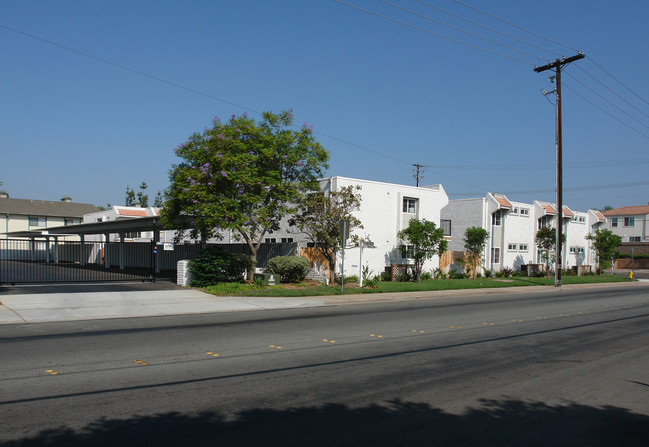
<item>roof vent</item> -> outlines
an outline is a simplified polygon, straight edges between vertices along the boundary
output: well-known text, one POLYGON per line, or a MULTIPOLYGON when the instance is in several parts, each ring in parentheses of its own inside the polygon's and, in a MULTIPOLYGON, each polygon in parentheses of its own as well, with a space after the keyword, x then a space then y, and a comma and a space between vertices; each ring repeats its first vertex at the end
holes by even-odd
POLYGON ((70 196, 64 195, 66 196, 64 196, 59 200, 62 202, 68 202, 66 203, 72 202, 72 200, 70 196))
POLYGON ((9 194, 4 190, 0 190, 0 198, 9 198, 9 194))

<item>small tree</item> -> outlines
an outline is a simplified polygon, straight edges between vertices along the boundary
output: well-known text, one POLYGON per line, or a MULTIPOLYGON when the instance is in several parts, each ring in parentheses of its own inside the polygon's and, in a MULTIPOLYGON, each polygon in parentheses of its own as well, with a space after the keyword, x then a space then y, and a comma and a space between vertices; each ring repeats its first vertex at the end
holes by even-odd
MULTIPOLYGON (((606 229, 602 230, 597 229, 594 234, 587 234, 586 239, 591 241, 592 248, 596 251, 600 261, 600 265, 613 257, 616 248, 621 244, 621 237, 613 234, 611 230, 606 229)), ((601 274, 601 267, 598 272, 601 274)))
POLYGON ((339 188, 337 191, 330 191, 326 193, 319 191, 309 194, 301 205, 297 214, 288 222, 296 227, 305 234, 316 249, 328 262, 332 282, 335 281, 335 257, 341 247, 342 242, 339 227, 341 221, 349 221, 349 232, 363 228, 361 221, 351 214, 360 208, 361 198, 360 192, 362 186, 354 185, 339 188))
MULTIPOLYGON (((234 231, 236 240, 243 238, 250 250, 252 259, 256 261, 258 251, 267 232, 279 229, 281 218, 294 212, 297 204, 301 202, 306 191, 317 189, 317 181, 327 167, 328 153, 314 138, 311 127, 304 126, 298 130, 290 129, 293 120, 292 111, 285 111, 278 114, 263 112, 263 121, 257 122, 244 114, 240 116, 232 115, 226 123, 215 117, 212 128, 205 128, 202 133, 194 133, 187 141, 176 148, 176 153, 182 160, 181 164, 173 166, 170 172, 170 185, 161 217, 168 227, 179 230, 179 236, 183 235, 188 221, 191 227, 190 235, 194 238, 222 237, 222 229, 234 231)), ((250 269, 249 280, 253 280, 254 270, 250 269)))
POLYGON ((489 233, 481 227, 470 227, 465 230, 464 239, 464 247, 466 251, 466 259, 471 268, 472 278, 476 279, 477 268, 478 266, 489 236, 489 233))
MULTIPOLYGON (((536 234, 536 242, 539 248, 542 252, 542 255, 546 262, 546 268, 548 279, 550 276, 550 260, 555 257, 556 249, 556 230, 550 227, 545 227, 538 230, 536 234)), ((562 243, 565 243, 566 239, 565 234, 562 234, 562 243)))
POLYGON ((407 227, 398 233, 398 237, 413 246, 412 256, 414 260, 414 273, 418 284, 421 280, 421 276, 423 269, 423 265, 426 260, 430 259, 436 254, 440 255, 446 251, 447 247, 447 242, 444 238, 444 229, 436 227, 435 223, 424 219, 411 218, 407 227))

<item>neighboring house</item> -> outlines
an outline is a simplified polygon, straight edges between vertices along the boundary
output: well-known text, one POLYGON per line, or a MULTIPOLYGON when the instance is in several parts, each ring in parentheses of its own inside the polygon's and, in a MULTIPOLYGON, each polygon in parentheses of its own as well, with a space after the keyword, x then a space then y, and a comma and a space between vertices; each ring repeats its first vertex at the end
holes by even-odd
MULTIPOLYGON (((507 268, 521 269, 524 264, 546 264, 536 245, 536 232, 543 227, 556 228, 557 215, 556 206, 548 202, 534 201, 532 204, 512 201, 502 194, 489 193, 482 198, 452 200, 442 210, 441 218, 451 221, 453 232, 449 245, 449 250, 455 252, 464 252, 464 233, 468 227, 482 227, 490 234, 482 258, 482 268, 498 271, 507 268)), ((595 265, 596 261, 595 255, 590 250, 586 236, 605 222, 605 218, 592 210, 585 212, 574 211, 564 205, 562 216, 562 230, 566 237, 566 242, 562 249, 562 264, 564 268, 586 265, 595 265)), ((457 262, 451 266, 461 270, 461 266, 457 262)))
MULTIPOLYGON (((155 207, 140 208, 142 207, 114 206, 107 210, 92 212, 84 215, 81 223, 88 224, 86 223, 106 222, 155 216, 159 216, 159 209, 155 207)), ((107 236, 110 242, 115 242, 120 241, 123 237, 124 241, 147 242, 153 240, 153 232, 139 231, 134 232, 118 233, 111 233, 107 235, 96 235, 88 236, 85 240, 92 241, 106 241, 107 236)), ((161 231, 160 240, 164 242, 172 240, 174 232, 166 231, 161 231), (164 238, 168 235, 168 239, 164 238)))
MULTIPOLYGON (((442 226, 440 214, 442 209, 448 202, 448 196, 441 185, 418 187, 342 177, 333 177, 321 180, 321 188, 324 192, 337 190, 342 187, 359 185, 361 198, 360 209, 353 214, 361 221, 364 228, 353 230, 353 234, 371 241, 370 246, 363 247, 361 260, 361 247, 347 248, 344 253, 344 267, 345 275, 359 275, 360 268, 365 267, 377 275, 395 265, 411 265, 414 261, 407 256, 413 249, 397 237, 397 233, 408 226, 411 218, 426 219, 435 223, 438 227, 442 226)), ((432 260, 426 262, 424 266, 425 271, 439 266, 439 259, 436 255, 432 260)), ((342 255, 338 254, 336 261, 336 273, 341 271, 342 255)))
MULTIPOLYGON (((44 230, 48 228, 79 224, 83 218, 84 214, 96 212, 98 208, 93 204, 75 203, 66 195, 59 201, 51 201, 10 198, 6 191, 0 191, 0 238, 8 239, 7 233, 44 230)), ((78 240, 78 237, 66 236, 60 240, 78 240)))
POLYGON ((607 222, 605 228, 610 230, 615 234, 621 237, 623 242, 649 242, 649 230, 648 226, 649 214, 649 204, 646 206, 629 206, 621 207, 606 211, 600 213, 606 217, 607 222))

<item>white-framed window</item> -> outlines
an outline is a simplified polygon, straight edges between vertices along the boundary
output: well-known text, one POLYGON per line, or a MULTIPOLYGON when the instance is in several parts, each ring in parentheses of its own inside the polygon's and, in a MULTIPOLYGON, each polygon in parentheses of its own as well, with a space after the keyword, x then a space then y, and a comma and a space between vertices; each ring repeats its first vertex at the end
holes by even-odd
POLYGON ((511 212, 512 215, 518 215, 519 213, 519 209, 518 207, 514 207, 511 212))
POLYGON ((641 242, 641 237, 639 236, 630 236, 629 238, 629 242, 641 242))
POLYGON ((141 238, 141 232, 137 231, 132 231, 134 232, 125 232, 124 234, 124 238, 126 239, 130 239, 141 238))
POLYGON ((613 227, 617 227, 618 225, 618 219, 617 217, 613 217, 611 220, 611 226, 613 227))
POLYGON ((538 227, 539 229, 543 228, 550 227, 550 221, 551 223, 550 217, 546 215, 547 216, 542 216, 542 217, 538 219, 538 227))
POLYGON ((575 254, 577 251, 577 247, 570 247, 570 252, 571 254, 575 254))
POLYGON ((46 217, 36 217, 30 216, 29 219, 29 226, 32 227, 46 227, 46 223, 47 221, 46 217))
POLYGON ((264 241, 264 243, 272 244, 276 243, 276 238, 265 238, 264 241))
POLYGON ((585 254, 585 248, 583 247, 577 247, 577 253, 580 254, 585 254))
POLYGON ((518 246, 517 245, 516 243, 509 243, 508 246, 508 251, 516 251, 518 246))
POLYGON ((80 219, 70 218, 65 218, 64 220, 64 224, 65 226, 76 225, 81 223, 80 219))
POLYGON ((414 245, 401 245, 400 248, 401 253, 401 257, 405 259, 409 259, 414 258, 414 245))
POLYGON ((577 220, 578 220, 579 223, 584 223, 586 222, 586 218, 583 216, 578 216, 577 220))
POLYGON ((520 211, 520 216, 530 217, 529 216, 529 212, 531 211, 527 208, 521 208, 520 211))
POLYGON ((635 218, 633 217, 625 217, 624 220, 624 226, 627 227, 633 227, 635 224, 635 218))
POLYGON ((413 214, 417 213, 416 212, 417 199, 404 197, 403 200, 403 207, 402 209, 404 213, 413 214))
POLYGON ((519 244, 519 251, 522 252, 527 252, 529 248, 528 249, 528 244, 519 244))
POLYGON ((281 238, 281 243, 291 243, 293 242, 293 238, 281 238))
POLYGON ((499 247, 495 247, 491 249, 491 259, 493 264, 499 264, 500 262, 500 249, 499 247))
POLYGON ((501 224, 502 215, 502 211, 500 210, 496 210, 492 215, 492 225, 495 226, 500 226, 501 224))

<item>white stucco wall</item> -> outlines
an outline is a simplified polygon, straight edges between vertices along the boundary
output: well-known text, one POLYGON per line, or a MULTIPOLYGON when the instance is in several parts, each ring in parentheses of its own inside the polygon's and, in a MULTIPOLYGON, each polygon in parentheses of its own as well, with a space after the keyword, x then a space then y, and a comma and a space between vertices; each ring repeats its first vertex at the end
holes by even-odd
MULTIPOLYGON (((415 217, 432 221, 439 226, 441 208, 448 204, 448 196, 441 185, 436 185, 429 187, 417 187, 341 177, 333 177, 324 181, 329 184, 332 190, 351 185, 358 185, 362 188, 359 192, 362 198, 360 208, 354 215, 361 220, 364 228, 355 230, 351 233, 363 237, 368 237, 374 244, 376 248, 364 248, 363 253, 363 259, 362 264, 367 266, 373 271, 374 275, 380 274, 386 267, 392 264, 402 264, 407 261, 402 258, 398 248, 401 243, 397 237, 397 233, 405 227, 410 217, 415 217), (416 213, 412 214, 403 212, 403 198, 412 198, 417 200, 416 213)), ((355 248, 345 249, 345 275, 358 275, 360 268, 360 248, 355 248)), ((436 257, 424 265, 424 270, 430 270, 440 265, 436 257)), ((337 273, 341 268, 341 255, 337 260, 337 273)), ((328 189, 325 184, 323 190, 328 189)))
POLYGON ((503 219, 505 228, 504 235, 502 259, 503 259, 502 266, 512 268, 519 270, 521 265, 532 263, 534 259, 534 220, 532 216, 533 204, 510 201, 512 205, 512 210, 507 213, 503 219), (529 214, 521 214, 521 209, 525 209, 529 210, 529 214), (509 250, 509 245, 516 245, 515 249, 509 250))

